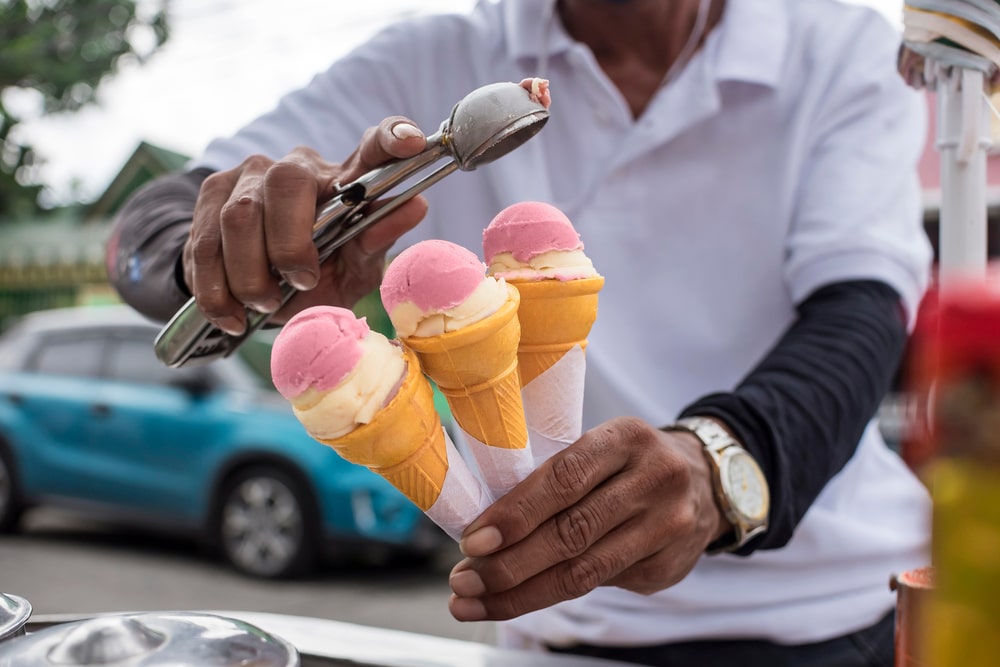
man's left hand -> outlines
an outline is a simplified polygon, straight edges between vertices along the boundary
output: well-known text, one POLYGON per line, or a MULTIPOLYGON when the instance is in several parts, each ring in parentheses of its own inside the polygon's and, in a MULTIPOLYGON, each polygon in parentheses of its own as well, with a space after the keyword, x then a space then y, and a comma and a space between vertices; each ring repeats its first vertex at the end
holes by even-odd
POLYGON ((457 621, 504 620, 581 596, 599 586, 615 586, 646 595, 676 584, 689 573, 708 545, 730 528, 714 500, 709 467, 700 442, 689 432, 665 432, 635 418, 618 418, 585 433, 576 443, 552 457, 472 523, 463 536, 460 546, 465 557, 452 571, 449 582, 454 593, 448 605, 457 621))

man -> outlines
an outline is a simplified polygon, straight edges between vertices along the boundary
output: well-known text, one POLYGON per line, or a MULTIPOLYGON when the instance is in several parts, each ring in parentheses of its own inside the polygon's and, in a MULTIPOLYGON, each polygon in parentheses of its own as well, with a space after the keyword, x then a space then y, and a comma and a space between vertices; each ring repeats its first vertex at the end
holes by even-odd
POLYGON ((482 2, 471 15, 420 18, 388 28, 232 137, 213 142, 189 174, 167 178, 138 194, 123 211, 109 261, 113 280, 126 300, 153 317, 167 319, 191 293, 206 316, 232 334, 244 327, 244 306, 273 314, 279 294, 272 267, 303 292, 271 320, 280 323, 308 304, 351 304, 378 284, 387 255, 420 238, 443 237, 478 251, 482 230, 496 212, 519 200, 549 201, 568 213, 606 282, 588 352, 585 434, 485 512, 466 532, 461 545, 466 557, 452 572, 450 612, 460 621, 515 619, 499 627, 503 643, 658 664, 891 664, 893 600, 886 584, 891 573, 926 563, 928 496, 886 445, 871 419, 895 369, 926 281, 930 254, 921 226, 915 166, 924 134, 920 102, 894 72, 898 36, 874 11, 829 0, 565 0, 555 1, 482 2), (414 155, 457 100, 483 84, 534 76, 551 79, 552 119, 538 136, 492 165, 445 179, 318 265, 310 236, 315 209, 335 188, 390 158, 414 155), (351 154, 341 165, 324 158, 351 154))

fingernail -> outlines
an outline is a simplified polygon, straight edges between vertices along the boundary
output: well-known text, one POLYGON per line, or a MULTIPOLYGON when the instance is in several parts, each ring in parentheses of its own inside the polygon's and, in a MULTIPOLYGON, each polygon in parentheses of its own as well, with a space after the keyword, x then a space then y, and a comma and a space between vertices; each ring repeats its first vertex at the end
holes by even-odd
POLYGON ((243 322, 234 317, 224 317, 217 320, 216 325, 221 329, 230 335, 237 336, 242 334, 245 327, 243 322))
POLYGON ((457 572, 453 571, 449 578, 449 584, 453 592, 457 595, 463 597, 476 597, 485 593, 486 589, 485 585, 478 573, 473 570, 464 570, 457 572))
POLYGON ((403 140, 421 136, 422 134, 416 126, 408 123, 399 123, 394 125, 391 130, 393 135, 397 138, 403 140))
POLYGON ((501 546, 502 542, 502 536, 499 530, 493 526, 486 526, 462 538, 460 542, 460 549, 463 554, 470 557, 485 556, 492 552, 501 546))
POLYGON ((318 277, 313 273, 309 271, 293 271, 284 274, 285 280, 298 290, 309 290, 314 288, 318 282, 318 277))
POLYGON ((449 607, 453 617, 460 621, 480 621, 486 619, 486 611, 485 607, 481 601, 475 598, 465 598, 453 596, 450 601, 449 607))

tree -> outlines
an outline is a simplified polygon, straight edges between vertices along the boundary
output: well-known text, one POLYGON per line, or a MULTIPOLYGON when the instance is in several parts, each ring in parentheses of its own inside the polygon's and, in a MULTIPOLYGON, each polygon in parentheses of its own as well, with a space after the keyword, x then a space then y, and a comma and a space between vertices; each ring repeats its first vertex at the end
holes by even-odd
POLYGON ((43 187, 38 178, 37 168, 42 158, 15 130, 21 118, 8 107, 12 95, 34 97, 42 113, 76 110, 94 101, 99 84, 126 63, 145 61, 168 39, 167 10, 168 0, 0 0, 0 221, 39 211, 38 196, 43 187))

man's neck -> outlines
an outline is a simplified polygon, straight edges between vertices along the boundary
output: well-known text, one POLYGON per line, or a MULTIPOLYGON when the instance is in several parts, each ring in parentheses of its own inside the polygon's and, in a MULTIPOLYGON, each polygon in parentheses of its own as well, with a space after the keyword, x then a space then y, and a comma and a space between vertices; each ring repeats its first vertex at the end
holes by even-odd
MULTIPOLYGON (((695 28, 699 9, 699 0, 633 0, 626 2, 610 2, 606 0, 558 0, 558 12, 566 31, 575 39, 589 46, 601 67, 628 101, 634 117, 640 116, 660 86, 671 67, 682 54, 695 28)), ((712 0, 706 25, 698 45, 721 18, 725 0, 712 0)))

